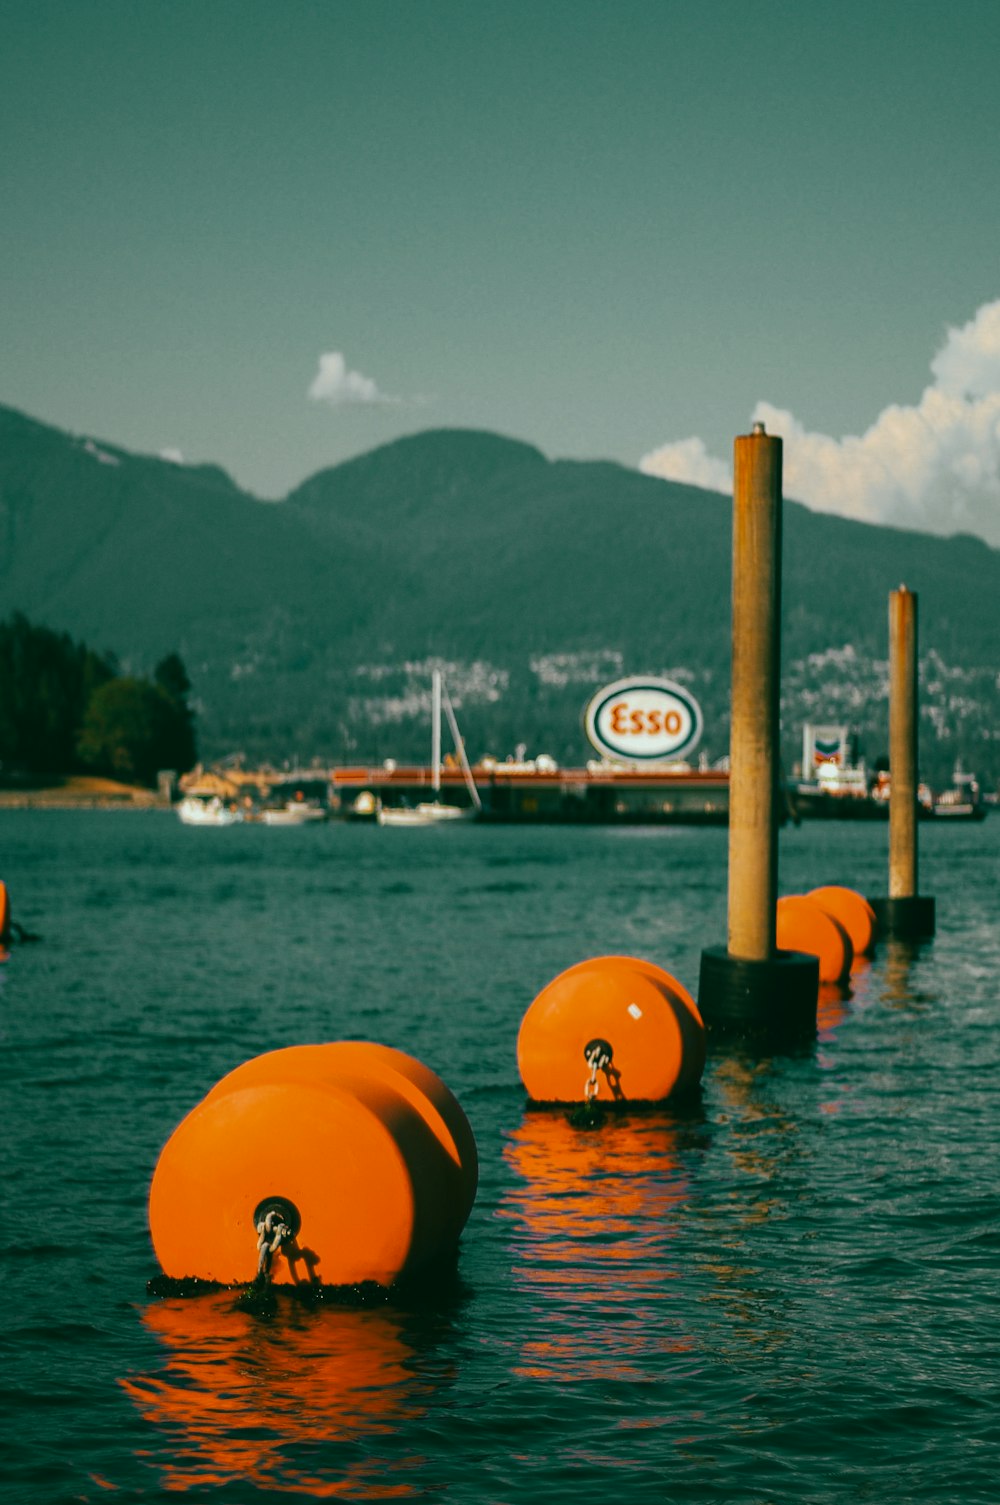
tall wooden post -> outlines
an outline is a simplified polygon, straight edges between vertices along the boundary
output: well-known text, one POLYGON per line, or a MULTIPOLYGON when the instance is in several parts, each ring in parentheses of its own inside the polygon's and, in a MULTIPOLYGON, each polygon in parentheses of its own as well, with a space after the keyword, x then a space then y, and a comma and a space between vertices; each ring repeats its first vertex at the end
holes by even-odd
POLYGON ((918 895, 918 596, 903 585, 889 594, 889 749, 890 771, 889 830, 889 897, 871 899, 881 934, 918 940, 935 933, 935 907, 933 898, 918 895))
POLYGON ((890 659, 889 754, 891 771, 889 829, 889 897, 910 898, 918 893, 917 828, 917 596, 902 585, 889 595, 889 637, 890 659))
POLYGON ((777 770, 779 766, 779 717, 782 482, 782 440, 767 435, 759 423, 750 435, 737 437, 734 446, 731 723, 729 813, 728 949, 732 955, 763 962, 774 955, 777 888, 777 770))
POLYGON ((702 952, 698 1002, 709 1037, 775 1038, 815 1035, 818 988, 818 960, 812 955, 776 952, 777 836, 779 817, 779 743, 782 510, 782 442, 756 423, 751 435, 736 437, 734 448, 731 740, 730 747, 728 945, 702 952))

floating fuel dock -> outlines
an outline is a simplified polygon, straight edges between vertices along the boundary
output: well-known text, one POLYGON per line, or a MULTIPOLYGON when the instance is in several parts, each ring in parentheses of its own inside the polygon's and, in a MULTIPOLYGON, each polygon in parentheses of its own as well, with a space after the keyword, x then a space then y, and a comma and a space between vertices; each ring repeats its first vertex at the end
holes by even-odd
MULTIPOLYGON (((729 776, 725 771, 682 768, 639 769, 592 763, 583 768, 559 768, 543 763, 493 763, 476 765, 472 771, 483 804, 479 819, 499 823, 600 824, 726 824, 729 810, 729 776)), ((433 779, 429 768, 396 766, 331 769, 331 785, 340 816, 372 814, 375 800, 387 805, 415 804, 427 799, 433 779)), ((455 805, 469 803, 461 769, 445 767, 440 773, 441 799, 455 805)))

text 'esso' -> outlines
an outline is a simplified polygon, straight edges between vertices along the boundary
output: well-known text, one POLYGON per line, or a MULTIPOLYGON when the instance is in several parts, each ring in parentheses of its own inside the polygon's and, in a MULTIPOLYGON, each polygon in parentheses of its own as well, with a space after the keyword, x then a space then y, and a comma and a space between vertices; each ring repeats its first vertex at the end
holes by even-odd
POLYGON ((585 720, 588 739, 600 753, 632 761, 660 761, 678 758, 695 746, 700 737, 703 723, 700 707, 692 695, 681 686, 664 679, 637 678, 620 681, 605 687, 593 697, 587 708, 585 720))

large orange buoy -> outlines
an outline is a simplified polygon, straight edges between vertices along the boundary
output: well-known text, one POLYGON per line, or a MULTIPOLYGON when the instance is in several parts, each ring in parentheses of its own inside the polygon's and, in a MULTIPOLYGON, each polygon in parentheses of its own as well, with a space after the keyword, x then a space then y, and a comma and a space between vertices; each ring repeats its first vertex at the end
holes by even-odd
POLYGON ((792 895, 779 898, 776 909, 776 945, 779 950, 803 952, 818 957, 820 983, 843 983, 848 976, 853 958, 853 948, 848 934, 843 925, 814 898, 801 895, 792 895))
POLYGON ((530 1098, 540 1102, 582 1102, 592 1094, 599 1100, 659 1101, 698 1084, 705 1063, 704 1033, 701 1018, 690 994, 666 971, 639 958, 604 956, 586 960, 562 972, 539 993, 524 1016, 517 1041, 518 1068, 530 1098))
POLYGON ((175 1129, 158 1161, 149 1195, 149 1228, 163 1275, 233 1284, 252 1280, 264 1268, 276 1284, 354 1285, 367 1280, 386 1286, 454 1249, 476 1193, 476 1143, 461 1108, 438 1077, 400 1050, 345 1040, 342 1046, 292 1046, 246 1062, 224 1077, 175 1129), (273 1231, 280 1236, 269 1253, 260 1249, 273 1231))
POLYGON ((9 896, 6 883, 0 879, 0 960, 5 960, 7 956, 7 949, 10 940, 11 926, 11 914, 9 896))
POLYGON ((559 975, 564 979, 579 970, 588 971, 596 962, 618 965, 634 969, 654 983, 668 994, 674 1005, 683 1005, 672 1009, 682 1037, 682 1062, 679 1076, 672 1089, 674 1094, 685 1092, 698 1085, 704 1069, 706 1052, 704 1024, 694 998, 674 976, 661 967, 644 959, 621 956, 611 956, 584 960, 559 975))
POLYGON ((260 1055, 234 1068, 209 1091, 206 1101, 227 1092, 263 1083, 298 1082, 337 1086, 363 1079, 381 1081, 401 1094, 422 1119, 439 1147, 436 1157, 445 1208, 443 1215, 445 1239, 457 1240, 474 1203, 478 1184, 478 1155, 474 1135, 461 1105, 440 1077, 420 1061, 398 1049, 367 1041, 339 1041, 312 1045, 291 1046, 260 1055))
POLYGON ((836 885, 826 885, 813 890, 806 896, 815 900, 843 926, 851 941, 855 958, 870 954, 874 945, 876 930, 876 918, 874 909, 860 893, 845 887, 836 885))
POLYGON ((387 1286, 452 1248, 469 1209, 455 1211, 462 1173, 429 1123, 425 1104, 418 1107, 390 1076, 343 1068, 334 1080, 323 1080, 302 1054, 320 1047, 299 1047, 299 1060, 267 1071, 268 1056, 249 1062, 217 1086, 178 1126, 162 1151, 150 1189, 149 1220, 154 1249, 164 1274, 175 1279, 190 1277, 230 1284, 252 1280, 261 1270, 258 1235, 267 1213, 289 1230, 270 1263, 269 1276, 278 1285, 306 1281, 340 1285, 372 1281, 387 1286))

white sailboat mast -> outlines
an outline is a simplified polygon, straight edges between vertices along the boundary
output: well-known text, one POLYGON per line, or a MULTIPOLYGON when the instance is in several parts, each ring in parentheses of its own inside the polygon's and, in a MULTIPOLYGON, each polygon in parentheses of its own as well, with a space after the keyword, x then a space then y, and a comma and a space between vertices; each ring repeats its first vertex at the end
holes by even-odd
POLYGON ((448 720, 451 733, 460 762, 467 787, 474 806, 479 811, 482 807, 482 802, 474 780, 465 750, 464 742, 460 735, 450 698, 445 688, 443 692, 445 710, 448 720))
POLYGON ((435 794, 440 793, 441 781, 441 701, 442 681, 440 669, 434 668, 432 678, 432 786, 435 794))

